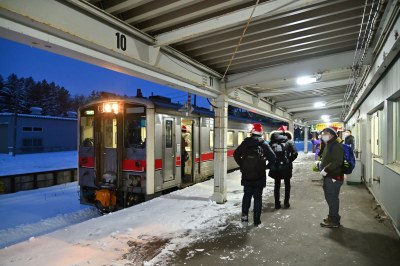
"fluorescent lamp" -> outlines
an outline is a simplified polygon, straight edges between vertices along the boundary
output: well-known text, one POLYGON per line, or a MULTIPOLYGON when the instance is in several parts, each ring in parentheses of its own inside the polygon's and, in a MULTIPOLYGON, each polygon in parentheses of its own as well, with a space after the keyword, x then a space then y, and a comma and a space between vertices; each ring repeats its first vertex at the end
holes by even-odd
POLYGON ((303 85, 312 83, 316 82, 317 78, 316 77, 312 77, 304 76, 305 77, 300 77, 296 80, 298 85, 303 85))
POLYGON ((314 105, 315 108, 318 108, 323 107, 327 104, 324 102, 315 102, 314 105))
POLYGON ((330 120, 330 119, 329 115, 321 115, 321 119, 326 122, 329 122, 330 120))

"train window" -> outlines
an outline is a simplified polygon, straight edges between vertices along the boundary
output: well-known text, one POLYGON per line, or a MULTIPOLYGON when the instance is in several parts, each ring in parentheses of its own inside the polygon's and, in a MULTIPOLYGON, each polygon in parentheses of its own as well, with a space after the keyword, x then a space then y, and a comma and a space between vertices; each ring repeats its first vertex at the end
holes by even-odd
POLYGON ((128 115, 126 116, 125 125, 125 147, 128 148, 128 147, 143 148, 145 143, 146 135, 145 119, 134 115, 128 115))
POLYGON ((238 145, 240 145, 243 141, 245 137, 245 132, 240 131, 239 133, 238 131, 238 145))
POLYGON ((103 140, 103 144, 105 148, 116 148, 117 146, 117 119, 113 117, 104 117, 103 122, 102 127, 103 125, 102 131, 104 134, 103 140))
POLYGON ((210 130, 209 136, 210 144, 209 142, 210 146, 210 149, 213 150, 214 148, 214 131, 212 130, 210 130))
POLYGON ((165 147, 168 148, 172 148, 172 120, 166 120, 165 123, 165 147))
POLYGON ((136 148, 145 148, 146 132, 146 122, 145 111, 144 107, 134 107, 130 106, 126 108, 126 112, 124 123, 124 144, 125 148, 133 147, 136 148))
POLYGON ((233 147, 234 145, 234 132, 232 131, 228 131, 227 134, 227 146, 229 147, 233 147))
POLYGON ((93 129, 94 123, 94 117, 92 116, 81 116, 80 123, 80 133, 81 145, 85 147, 89 147, 93 146, 93 137, 94 127, 93 129))

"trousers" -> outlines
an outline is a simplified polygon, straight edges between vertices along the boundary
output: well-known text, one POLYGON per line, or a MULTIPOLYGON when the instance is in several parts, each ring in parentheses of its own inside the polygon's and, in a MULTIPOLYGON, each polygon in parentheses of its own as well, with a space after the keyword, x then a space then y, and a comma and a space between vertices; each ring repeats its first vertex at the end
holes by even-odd
POLYGON ((339 208, 339 197, 340 189, 343 183, 343 181, 339 181, 328 177, 324 177, 323 186, 324 195, 329 208, 329 213, 328 215, 333 223, 339 223, 340 221, 339 208))
POLYGON ((244 186, 244 193, 242 201, 242 216, 248 216, 249 209, 251 205, 251 199, 254 198, 254 222, 256 223, 260 223, 260 219, 262 208, 262 197, 263 187, 261 186, 248 185, 244 186))

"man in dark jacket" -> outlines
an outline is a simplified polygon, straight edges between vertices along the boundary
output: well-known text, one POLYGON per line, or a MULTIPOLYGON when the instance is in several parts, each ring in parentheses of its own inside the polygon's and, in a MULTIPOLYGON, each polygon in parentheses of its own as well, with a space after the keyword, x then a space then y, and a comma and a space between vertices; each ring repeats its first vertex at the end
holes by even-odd
POLYGON ((346 130, 344 135, 345 137, 345 142, 344 140, 345 144, 346 144, 350 146, 352 151, 354 152, 355 146, 355 140, 353 135, 350 134, 352 134, 351 130, 346 130))
POLYGON ((292 176, 293 162, 298 156, 297 150, 292 140, 292 134, 284 129, 277 131, 271 132, 271 136, 269 144, 275 153, 277 157, 275 164, 271 164, 271 168, 269 172, 269 176, 275 180, 274 191, 275 205, 275 209, 281 209, 280 192, 281 181, 283 178, 285 185, 285 193, 284 204, 285 208, 290 208, 290 203, 289 203, 291 187, 290 180, 292 176))
POLYGON ((329 213, 327 218, 322 221, 321 226, 325 227, 336 228, 340 226, 339 203, 339 197, 340 189, 343 183, 344 176, 342 170, 344 152, 343 149, 342 144, 337 142, 338 137, 336 131, 332 128, 325 128, 322 132, 322 140, 327 144, 323 152, 320 167, 322 170, 320 172, 324 179, 323 184, 324 195, 329 207, 329 213))
POLYGON ((275 163, 275 155, 269 146, 265 142, 261 136, 263 131, 261 124, 253 124, 253 128, 251 132, 251 137, 246 137, 235 151, 233 155, 236 162, 240 167, 242 174, 241 184, 244 188, 244 193, 242 203, 242 222, 248 222, 248 214, 251 203, 251 199, 254 198, 254 225, 257 226, 261 224, 262 196, 263 189, 266 185, 266 159, 271 163, 275 163), (253 149, 258 146, 261 147, 263 158, 262 162, 255 167, 251 169, 245 165, 245 156, 248 150, 253 149))

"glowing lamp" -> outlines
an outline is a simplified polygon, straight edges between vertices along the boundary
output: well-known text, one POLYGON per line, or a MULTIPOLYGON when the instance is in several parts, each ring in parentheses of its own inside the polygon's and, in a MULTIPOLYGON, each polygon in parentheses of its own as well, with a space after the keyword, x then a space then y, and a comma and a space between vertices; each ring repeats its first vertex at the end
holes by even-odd
POLYGON ((312 83, 316 82, 317 78, 315 77, 311 77, 306 76, 302 77, 298 77, 296 81, 298 85, 303 85, 312 83))
POLYGON ((118 103, 114 102, 106 102, 108 103, 103 103, 103 113, 113 113, 118 114, 119 110, 118 103))

